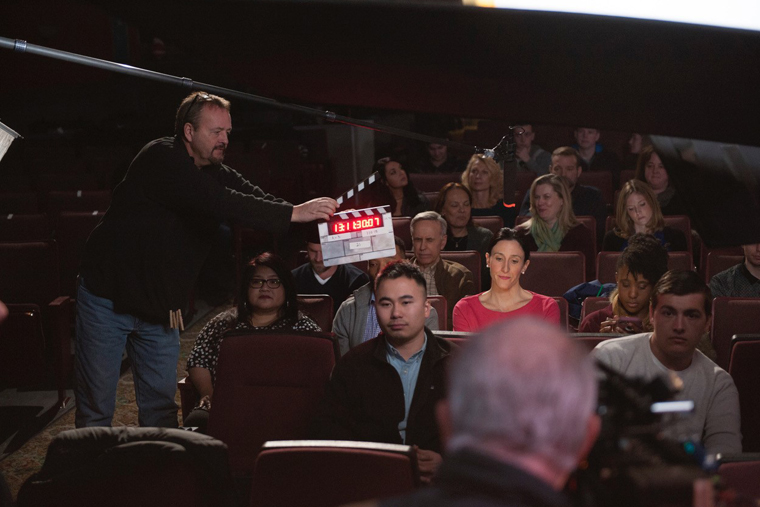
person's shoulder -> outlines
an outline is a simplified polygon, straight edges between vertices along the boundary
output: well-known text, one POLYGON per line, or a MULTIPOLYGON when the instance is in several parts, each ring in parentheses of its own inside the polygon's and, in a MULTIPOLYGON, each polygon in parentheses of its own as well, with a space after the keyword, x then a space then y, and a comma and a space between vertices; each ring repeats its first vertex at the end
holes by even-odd
POLYGON ((442 358, 448 357, 448 356, 459 348, 457 345, 446 339, 438 336, 429 329, 425 328, 425 332, 428 338, 428 347, 431 343, 435 345, 436 355, 442 358))
POLYGON ((353 279, 359 277, 363 275, 366 276, 366 273, 358 268, 352 264, 344 264, 338 266, 338 270, 341 271, 345 275, 353 279))
POLYGON ((445 270, 449 275, 454 276, 464 276, 469 272, 471 275, 471 271, 463 265, 457 262, 445 259, 441 259, 441 263, 445 270))
POLYGON ((311 268, 311 265, 307 262, 305 263, 300 265, 295 268, 291 271, 294 277, 304 276, 304 274, 307 274, 309 269, 311 268))
POLYGON ((477 306, 481 304, 479 298, 482 293, 478 293, 480 294, 476 294, 463 297, 456 303, 455 308, 458 307, 460 310, 466 308, 471 308, 477 306))
POLYGON ((595 348, 595 353, 598 351, 606 351, 613 352, 617 351, 634 352, 641 347, 644 343, 648 344, 651 333, 642 333, 638 334, 607 339, 598 344, 595 348))

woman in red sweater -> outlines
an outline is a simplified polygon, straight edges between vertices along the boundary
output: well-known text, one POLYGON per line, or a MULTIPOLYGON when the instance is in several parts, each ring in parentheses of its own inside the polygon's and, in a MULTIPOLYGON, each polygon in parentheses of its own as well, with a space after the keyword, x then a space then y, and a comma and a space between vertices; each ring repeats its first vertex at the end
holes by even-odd
POLYGON ((559 325, 559 307, 554 299, 525 290, 520 285, 520 277, 529 267, 530 252, 523 239, 518 237, 513 229, 503 228, 491 242, 488 253, 485 254, 486 263, 491 275, 491 288, 483 293, 463 298, 455 305, 453 312, 453 331, 478 331, 491 324, 505 319, 531 315, 559 325))

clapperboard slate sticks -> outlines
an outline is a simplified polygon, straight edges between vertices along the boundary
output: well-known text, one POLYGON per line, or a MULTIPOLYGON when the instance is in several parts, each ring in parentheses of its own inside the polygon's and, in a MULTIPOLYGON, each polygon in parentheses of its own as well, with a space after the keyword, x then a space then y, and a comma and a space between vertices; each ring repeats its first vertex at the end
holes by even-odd
MULTIPOLYGON (((384 257, 391 257, 395 255, 395 245, 391 212, 389 206, 382 206, 336 213, 331 220, 318 225, 323 261, 326 266, 330 266, 355 262, 384 257)), ((336 199, 339 205, 363 191, 377 180, 378 176, 376 172, 336 199)))

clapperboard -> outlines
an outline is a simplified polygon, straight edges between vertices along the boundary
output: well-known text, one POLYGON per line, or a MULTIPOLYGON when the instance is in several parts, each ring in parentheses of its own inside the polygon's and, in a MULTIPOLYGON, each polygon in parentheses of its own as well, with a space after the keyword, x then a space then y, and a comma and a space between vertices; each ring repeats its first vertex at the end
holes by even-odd
MULTIPOLYGON (((318 229, 322 251, 323 262, 326 266, 330 266, 368 260, 378 258, 394 256, 396 252, 391 212, 389 206, 381 206, 336 213, 330 221, 318 224, 318 229)), ((338 198, 337 202, 341 204, 366 188, 377 180, 377 172, 372 175, 338 198)))

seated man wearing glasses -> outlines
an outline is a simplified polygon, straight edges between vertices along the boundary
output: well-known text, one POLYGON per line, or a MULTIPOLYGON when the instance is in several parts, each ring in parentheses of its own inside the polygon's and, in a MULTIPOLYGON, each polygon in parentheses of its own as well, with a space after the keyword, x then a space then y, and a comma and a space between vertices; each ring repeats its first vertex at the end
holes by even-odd
POLYGON ((276 331, 281 330, 310 331, 322 331, 312 319, 298 311, 295 284, 291 273, 279 257, 268 252, 260 255, 254 259, 246 266, 237 295, 238 306, 221 313, 208 322, 201 331, 188 358, 187 367, 190 380, 199 394, 200 402, 183 423, 187 427, 199 427, 201 432, 205 431, 216 378, 216 369, 220 348, 225 332, 232 330, 276 331))

